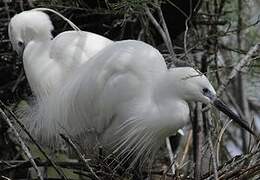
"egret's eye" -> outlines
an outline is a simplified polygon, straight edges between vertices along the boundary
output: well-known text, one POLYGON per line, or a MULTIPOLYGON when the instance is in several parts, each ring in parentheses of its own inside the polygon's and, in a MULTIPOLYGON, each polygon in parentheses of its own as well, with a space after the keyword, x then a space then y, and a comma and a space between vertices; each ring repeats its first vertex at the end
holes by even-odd
POLYGON ((18 46, 21 47, 23 46, 23 42, 22 41, 18 41, 18 46))
POLYGON ((211 91, 207 88, 203 88, 202 90, 204 95, 205 94, 211 93, 209 92, 211 91))

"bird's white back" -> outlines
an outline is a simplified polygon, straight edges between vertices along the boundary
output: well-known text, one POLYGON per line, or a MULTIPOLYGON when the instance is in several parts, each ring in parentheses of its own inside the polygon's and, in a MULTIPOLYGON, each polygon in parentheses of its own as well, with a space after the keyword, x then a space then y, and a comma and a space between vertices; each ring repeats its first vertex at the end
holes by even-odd
POLYGON ((96 132, 95 136, 99 134, 105 134, 105 131, 114 130, 119 127, 122 122, 131 117, 130 103, 134 104, 136 99, 141 98, 145 93, 148 97, 151 92, 152 81, 156 81, 161 74, 167 71, 166 65, 162 56, 156 49, 142 42, 136 41, 124 41, 117 42, 105 48, 87 62, 72 75, 62 89, 55 91, 51 97, 41 102, 39 110, 31 120, 40 125, 36 128, 33 128, 36 134, 41 134, 46 137, 46 142, 52 142, 53 136, 58 136, 58 132, 62 131, 71 133, 70 135, 74 136, 83 132, 96 132), (116 122, 111 122, 115 115, 120 117, 116 117, 116 122), (121 112, 118 114, 115 112, 121 112))
POLYGON ((68 31, 60 34, 52 40, 51 30, 53 30, 53 26, 47 14, 40 11, 31 10, 29 11, 25 11, 14 16, 11 20, 9 26, 9 36, 14 48, 17 52, 24 50, 18 47, 20 42, 24 43, 25 48, 23 55, 24 69, 30 85, 37 98, 41 98, 44 97, 54 90, 59 88, 65 82, 72 72, 76 70, 81 64, 89 60, 89 58, 105 47, 114 42, 104 37, 93 33, 82 31, 68 31))

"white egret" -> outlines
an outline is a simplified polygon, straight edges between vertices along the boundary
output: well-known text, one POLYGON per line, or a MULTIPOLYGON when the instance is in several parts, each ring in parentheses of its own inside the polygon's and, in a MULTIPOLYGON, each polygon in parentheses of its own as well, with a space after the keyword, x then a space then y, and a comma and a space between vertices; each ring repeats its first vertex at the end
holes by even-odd
MULTIPOLYGON (((37 9, 26 11, 24 11, 14 16, 9 23, 9 35, 13 48, 19 55, 23 55, 23 63, 26 75, 31 88, 36 97, 42 97, 48 94, 55 89, 60 88, 61 84, 68 78, 71 73, 95 54, 102 49, 113 42, 105 37, 93 33, 82 31, 67 31, 60 34, 53 39, 51 32, 53 30, 53 26, 47 14, 37 9)), ((72 23, 68 22, 74 27, 76 26, 72 23)))
POLYGON ((131 40, 126 40, 113 43, 105 48, 85 63, 75 72, 68 78, 62 89, 54 91, 50 96, 39 103, 38 108, 32 115, 29 123, 31 132, 43 142, 54 145, 57 145, 59 141, 59 133, 68 133, 73 137, 77 137, 81 138, 88 153, 95 152, 95 148, 101 145, 115 153, 124 160, 130 158, 134 164, 138 159, 147 157, 157 150, 164 141, 166 137, 175 133, 188 122, 189 116, 189 108, 187 102, 192 101, 199 101, 207 104, 211 103, 224 112, 249 131, 254 134, 248 126, 236 115, 221 102, 217 97, 214 89, 206 77, 190 67, 167 69, 164 59, 158 50, 143 42, 131 40))

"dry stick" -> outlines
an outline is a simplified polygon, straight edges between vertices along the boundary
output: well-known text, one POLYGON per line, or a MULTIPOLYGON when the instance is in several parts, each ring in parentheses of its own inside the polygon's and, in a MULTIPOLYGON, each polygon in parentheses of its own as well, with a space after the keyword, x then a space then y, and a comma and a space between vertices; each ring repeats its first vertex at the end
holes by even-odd
MULTIPOLYGON (((11 161, 0 161, 0 164, 2 167, 7 166, 9 166, 1 169, 0 170, 0 174, 2 173, 6 173, 12 171, 14 171, 18 169, 26 169, 32 167, 32 166, 29 160, 22 160, 24 161, 18 160, 13 160, 11 161)), ((64 168, 69 169, 82 169, 83 165, 84 166, 82 162, 76 162, 58 161, 60 162, 56 162, 56 164, 64 168)), ((48 161, 41 161, 37 158, 35 159, 34 159, 37 166, 52 167, 51 163, 48 161)))
MULTIPOLYGON (((257 150, 258 149, 259 149, 260 144, 260 140, 255 146, 253 146, 250 152, 253 152, 257 150), (255 147, 255 148, 254 149, 254 147, 255 147)), ((258 162, 260 160, 256 158, 255 159, 253 158, 252 157, 249 163, 249 166, 252 166, 253 164, 258 162)))
POLYGON ((96 180, 101 180, 96 174, 90 166, 87 161, 80 152, 79 150, 69 137, 67 137, 63 134, 60 134, 60 135, 65 141, 66 142, 71 146, 76 153, 79 159, 83 162, 85 166, 90 172, 96 180))
POLYGON ((171 164, 170 165, 167 170, 165 174, 167 174, 169 170, 170 169, 171 169, 173 174, 175 174, 175 167, 174 156, 171 145, 169 137, 167 137, 166 140, 166 144, 168 151, 170 159, 171 164))
POLYGON ((30 139, 36 146, 43 155, 50 163, 58 174, 59 174, 62 179, 67 180, 66 176, 65 175, 62 170, 60 170, 57 166, 45 152, 43 149, 36 141, 28 131, 26 128, 20 121, 16 116, 9 108, 5 106, 3 102, 0 99, 0 107, 5 109, 12 117, 15 121, 27 135, 30 139))
MULTIPOLYGON (((236 156, 226 162, 218 168, 219 175, 221 176, 220 179, 224 179, 222 177, 228 176, 230 175, 229 171, 232 174, 235 174, 234 171, 239 172, 240 172, 242 167, 239 165, 244 164, 245 161, 251 159, 255 157, 258 158, 260 150, 258 150, 256 151, 248 154, 237 156, 236 156), (231 171, 232 169, 232 173, 231 171)), ((206 173, 202 179, 212 179, 212 173, 206 173)))
MULTIPOLYGON (((236 79, 238 85, 238 89, 240 96, 236 98, 241 108, 243 113, 247 120, 250 116, 250 113, 248 107, 248 103, 246 100, 245 93, 243 89, 244 87, 244 80, 245 80, 240 71, 238 74, 238 76, 236 79)), ((238 30, 236 34, 237 44, 237 48, 240 49, 241 49, 241 45, 242 41, 241 35, 242 23, 243 23, 242 14, 243 9, 242 0, 237 0, 238 9, 237 10, 237 18, 238 16, 237 25, 237 30, 238 30)), ((242 149, 243 152, 246 152, 247 148, 247 142, 245 129, 242 128, 241 131, 242 149)), ((240 54, 237 55, 240 57, 240 54)))
POLYGON ((202 105, 201 103, 197 103, 197 107, 196 110, 197 118, 195 123, 194 121, 194 124, 193 129, 194 127, 193 134, 193 142, 195 146, 195 154, 194 160, 195 162, 194 177, 195 180, 200 180, 201 178, 201 166, 202 152, 201 152, 203 140, 203 124, 202 126, 203 120, 202 113, 201 108, 202 110, 202 105))
POLYGON ((219 156, 220 144, 222 138, 225 131, 232 121, 233 120, 230 120, 226 123, 225 124, 221 130, 217 139, 217 164, 220 164, 219 156))
POLYGON ((217 169, 218 165, 216 159, 215 153, 212 141, 212 137, 211 139, 212 135, 211 133, 212 131, 212 118, 209 110, 208 112, 207 110, 206 115, 206 116, 208 120, 209 127, 208 134, 207 133, 208 137, 209 147, 210 149, 213 161, 213 165, 214 175, 215 180, 216 180, 220 179, 218 177, 218 173, 217 169))
POLYGON ((217 166, 215 152, 214 154, 214 149, 211 137, 211 131, 209 131, 208 138, 209 146, 211 153, 213 161, 213 166, 214 176, 215 180, 218 180, 219 179, 218 176, 217 166))
POLYGON ((185 159, 188 153, 188 152, 192 138, 192 129, 191 129, 188 134, 187 141, 186 139, 186 144, 184 150, 182 158, 180 162, 180 166, 183 166, 184 162, 185 159))
POLYGON ((217 93, 218 97, 219 96, 223 93, 224 90, 231 81, 238 73, 238 72, 242 70, 243 67, 247 65, 251 61, 250 57, 254 55, 260 48, 260 44, 257 44, 251 48, 248 52, 239 62, 233 69, 230 74, 227 78, 227 79, 223 81, 222 85, 218 88, 217 93))
POLYGON ((176 56, 173 50, 173 47, 170 35, 165 21, 161 8, 158 6, 157 9, 161 23, 166 36, 168 42, 169 48, 170 53, 173 58, 176 58, 176 56))
POLYGON ((3 176, 0 177, 3 178, 5 180, 12 180, 10 178, 3 176))
POLYGON ((7 123, 9 127, 13 130, 14 134, 20 143, 21 145, 22 150, 24 151, 26 156, 27 156, 31 163, 33 167, 36 171, 38 178, 38 179, 43 180, 43 178, 41 174, 41 172, 35 162, 32 155, 31 154, 29 150, 23 141, 19 134, 15 128, 12 124, 10 120, 1 108, 0 109, 0 113, 3 120, 7 123))
POLYGON ((167 47, 168 51, 171 52, 171 48, 168 42, 168 40, 167 36, 165 32, 157 21, 154 17, 150 11, 150 10, 146 5, 145 10, 147 15, 149 19, 161 35, 164 42, 167 47))
POLYGON ((260 164, 257 164, 244 170, 243 168, 239 173, 239 175, 235 175, 234 179, 247 179, 252 178, 258 174, 259 176, 260 170, 260 164))

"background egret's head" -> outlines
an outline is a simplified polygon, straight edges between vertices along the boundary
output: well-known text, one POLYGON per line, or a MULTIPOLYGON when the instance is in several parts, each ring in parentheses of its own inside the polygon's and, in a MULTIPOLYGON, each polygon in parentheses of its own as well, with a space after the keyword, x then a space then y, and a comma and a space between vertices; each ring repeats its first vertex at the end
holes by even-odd
POLYGON ((53 26, 50 20, 48 15, 40 11, 28 10, 30 11, 24 11, 18 14, 17 14, 10 20, 9 27, 8 31, 10 40, 15 51, 20 55, 22 54, 25 47, 30 41, 35 40, 48 40, 52 38, 51 30, 52 31, 53 30, 53 26))

